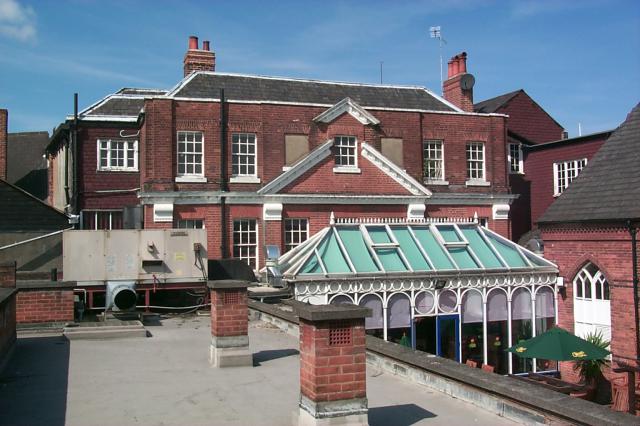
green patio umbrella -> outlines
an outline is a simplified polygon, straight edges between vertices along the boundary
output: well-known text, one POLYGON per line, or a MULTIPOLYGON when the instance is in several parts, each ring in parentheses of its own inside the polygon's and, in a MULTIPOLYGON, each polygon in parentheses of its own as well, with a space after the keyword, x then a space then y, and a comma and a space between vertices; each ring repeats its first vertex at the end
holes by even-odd
POLYGON ((610 352, 595 345, 559 327, 554 327, 542 334, 533 338, 518 343, 506 350, 524 358, 537 358, 550 360, 563 361, 595 360, 605 358, 610 352))

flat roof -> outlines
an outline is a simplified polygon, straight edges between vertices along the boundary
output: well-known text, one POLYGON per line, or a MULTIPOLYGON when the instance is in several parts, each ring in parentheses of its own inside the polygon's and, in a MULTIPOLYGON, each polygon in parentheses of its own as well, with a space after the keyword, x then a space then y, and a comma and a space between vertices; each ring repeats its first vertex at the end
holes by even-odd
MULTIPOLYGON (((19 338, 13 356, 1 376, 0 407, 3 423, 38 425, 102 425, 106 423, 122 425, 292 425, 294 414, 298 412, 299 372, 298 339, 261 322, 251 322, 249 330, 251 351, 254 355, 254 367, 217 369, 210 366, 208 360, 210 337, 209 317, 192 315, 163 319, 160 325, 147 327, 152 337, 102 340, 67 340, 61 336, 19 338)), ((367 388, 369 404, 369 421, 371 425, 480 424, 505 425, 513 422, 447 395, 367 366, 367 388)))

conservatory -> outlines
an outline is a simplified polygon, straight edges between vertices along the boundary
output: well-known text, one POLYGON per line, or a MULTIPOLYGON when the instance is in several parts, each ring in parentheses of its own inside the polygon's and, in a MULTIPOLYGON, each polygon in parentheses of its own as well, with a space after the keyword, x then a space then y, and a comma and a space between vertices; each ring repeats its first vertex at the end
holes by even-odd
POLYGON ((351 303, 371 308, 373 315, 365 320, 367 333, 420 350, 462 362, 472 361, 493 366, 497 373, 506 374, 555 369, 556 365, 545 360, 528 360, 513 356, 504 350, 521 340, 530 338, 545 331, 556 323, 558 287, 562 285, 557 268, 554 264, 472 221, 416 220, 349 219, 334 219, 329 226, 279 258, 278 267, 284 279, 293 286, 298 300, 315 304, 330 304, 351 303))

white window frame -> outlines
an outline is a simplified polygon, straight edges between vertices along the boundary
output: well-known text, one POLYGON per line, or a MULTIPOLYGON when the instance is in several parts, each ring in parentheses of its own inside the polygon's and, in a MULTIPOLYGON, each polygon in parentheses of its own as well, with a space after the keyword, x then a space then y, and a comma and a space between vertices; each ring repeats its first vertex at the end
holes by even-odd
POLYGON ((230 178, 230 183, 260 183, 260 179, 258 177, 258 141, 257 134, 253 133, 239 132, 231 134, 231 158, 232 174, 230 178), (242 156, 248 159, 253 158, 253 173, 240 173, 240 168, 252 166, 249 162, 243 164, 236 162, 242 156), (240 148, 243 144, 247 147, 246 152, 240 152, 240 148), (253 153, 248 153, 250 145, 253 145, 253 153), (246 143, 241 140, 242 136, 246 137, 246 143), (238 172, 234 173, 234 169, 237 165, 238 169, 238 172), (235 146, 238 146, 238 153, 235 152, 235 146), (253 143, 249 142, 250 138, 253 138, 253 143))
POLYGON ((508 143, 508 157, 509 174, 524 174, 522 143, 508 143))
POLYGON ((98 215, 108 215, 108 220, 109 224, 106 230, 110 230, 114 229, 113 224, 114 214, 120 214, 121 220, 122 228, 114 228, 117 229, 123 229, 124 225, 124 211, 121 209, 89 209, 81 211, 80 220, 80 229, 85 230, 99 230, 98 225, 98 215), (93 220, 94 226, 90 229, 85 227, 87 219, 87 215, 93 215, 93 220))
POLYGON ((233 242, 232 249, 234 258, 237 258, 245 261, 256 270, 258 269, 259 247, 258 220, 251 218, 233 219, 233 228, 232 232, 233 242), (248 236, 250 233, 254 233, 254 244, 250 243, 250 240, 248 236), (240 234, 240 243, 236 244, 235 241, 236 234, 240 234), (254 256, 250 255, 251 248, 254 248, 255 252, 254 256), (239 225, 239 229, 236 229, 236 225, 239 225), (250 229, 252 226, 254 229, 250 229))
POLYGON ((175 228, 180 229, 206 229, 204 219, 177 219, 175 223, 175 228))
POLYGON ((118 139, 97 139, 97 171, 117 171, 138 172, 138 140, 118 139), (111 165, 112 161, 117 160, 113 155, 116 150, 113 145, 116 143, 123 143, 123 166, 115 166, 111 165), (101 153, 106 150, 106 157, 107 165, 103 166, 101 163, 101 153), (133 155, 133 166, 129 166, 127 165, 130 159, 129 155, 133 155), (130 149, 131 145, 133 145, 133 149, 130 149))
POLYGON ((487 171, 486 168, 486 144, 481 141, 471 141, 466 143, 465 148, 466 170, 467 177, 466 186, 488 186, 490 185, 486 178, 487 171), (482 158, 478 159, 479 153, 482 158), (476 154, 474 159, 473 156, 474 152, 476 154), (481 150, 476 149, 481 146, 481 150), (472 165, 476 165, 476 167, 472 167, 472 165), (478 169, 477 165, 481 165, 478 169))
POLYGON ((360 173, 360 169, 358 167, 358 141, 357 137, 348 135, 336 135, 334 138, 334 160, 335 164, 333 171, 337 173, 360 173), (338 164, 342 162, 342 158, 353 159, 353 164, 338 164))
POLYGON ((204 173, 205 143, 204 132, 200 131, 187 131, 181 130, 176 132, 176 182, 207 182, 204 173), (193 161, 191 162, 184 161, 185 171, 181 174, 179 170, 181 164, 180 159, 180 155, 187 155, 200 156, 200 162, 193 161), (198 153, 195 149, 192 151, 181 151, 180 146, 181 143, 187 143, 200 144, 200 152, 198 153), (186 171, 189 166, 195 168, 198 164, 200 167, 200 173, 186 171), (195 135, 200 135, 200 141, 196 141, 195 135), (185 140, 181 142, 181 136, 185 136, 185 140), (191 136, 191 140, 186 139, 191 136))
POLYGON ((611 336, 611 288, 604 273, 594 263, 588 263, 577 273, 573 281, 573 292, 574 328, 576 335, 584 338, 588 332, 601 331, 606 340, 610 340, 611 336), (587 285, 590 290, 590 294, 587 298, 586 291, 587 285), (605 298, 605 285, 607 288, 608 298, 605 298), (597 297, 597 288, 600 288, 600 297, 597 297), (579 287, 581 295, 577 295, 579 287), (595 270, 595 273, 589 270, 595 270))
POLYGON ((287 252, 305 241, 309 238, 309 220, 306 218, 286 218, 284 221, 284 232, 285 236, 284 240, 285 246, 285 252, 287 252), (287 223, 296 224, 295 229, 288 229, 287 223), (304 222, 304 226, 299 226, 303 224, 304 222), (292 242, 296 240, 299 242, 292 242))
POLYGON ((574 160, 557 162, 553 163, 554 194, 555 197, 560 196, 575 178, 577 178, 580 173, 586 166, 588 161, 586 158, 574 160))
POLYGON ((449 183, 445 179, 445 168, 444 141, 442 140, 433 139, 429 140, 424 140, 422 146, 423 177, 423 182, 426 184, 446 185, 449 183), (438 162, 440 163, 441 178, 436 178, 427 175, 427 161, 438 162), (439 153, 440 158, 427 158, 427 153, 439 153))

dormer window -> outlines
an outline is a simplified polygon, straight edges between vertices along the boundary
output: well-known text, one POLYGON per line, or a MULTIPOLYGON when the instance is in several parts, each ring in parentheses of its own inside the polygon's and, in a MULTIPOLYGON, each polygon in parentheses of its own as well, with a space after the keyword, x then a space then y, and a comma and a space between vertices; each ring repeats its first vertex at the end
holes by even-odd
POLYGON ((361 171, 358 169, 357 152, 357 139, 353 136, 336 136, 334 139, 335 165, 334 172, 355 172, 357 173, 361 171))

